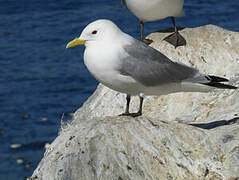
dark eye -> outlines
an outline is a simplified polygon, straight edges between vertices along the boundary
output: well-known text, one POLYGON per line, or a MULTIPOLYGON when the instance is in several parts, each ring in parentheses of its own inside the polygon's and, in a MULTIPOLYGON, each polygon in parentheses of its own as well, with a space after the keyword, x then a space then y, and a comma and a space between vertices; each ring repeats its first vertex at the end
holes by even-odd
POLYGON ((92 34, 96 34, 97 32, 95 29, 92 33, 92 34))

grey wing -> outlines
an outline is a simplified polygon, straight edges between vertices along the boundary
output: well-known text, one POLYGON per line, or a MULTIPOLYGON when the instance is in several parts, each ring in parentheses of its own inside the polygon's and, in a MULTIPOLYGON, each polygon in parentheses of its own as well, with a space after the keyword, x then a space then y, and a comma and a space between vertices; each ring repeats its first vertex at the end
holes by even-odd
POLYGON ((158 51, 150 47, 139 41, 135 40, 132 44, 124 46, 124 50, 129 55, 121 60, 122 64, 118 70, 123 75, 130 76, 142 84, 148 86, 156 86, 168 83, 180 82, 184 81, 197 82, 202 83, 207 80, 204 75, 200 73, 195 69, 179 63, 174 62, 158 51))

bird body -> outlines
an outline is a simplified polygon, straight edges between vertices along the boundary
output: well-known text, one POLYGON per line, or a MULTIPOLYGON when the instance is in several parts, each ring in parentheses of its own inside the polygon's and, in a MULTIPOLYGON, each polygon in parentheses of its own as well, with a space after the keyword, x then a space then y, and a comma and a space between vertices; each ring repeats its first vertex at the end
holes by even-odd
POLYGON ((169 17, 179 17, 184 15, 183 7, 184 1, 185 0, 124 0, 126 7, 139 19, 144 22, 160 20, 169 17))
MULTIPOLYGON (((102 39, 100 38, 95 41, 91 40, 85 43, 86 47, 84 54, 84 62, 90 72, 98 81, 114 90, 131 95, 137 95, 141 94, 148 95, 158 95, 167 94, 180 91, 200 91, 204 92, 210 90, 211 87, 193 82, 188 81, 188 78, 201 77, 200 82, 207 82, 208 80, 200 73, 195 69, 182 64, 177 63, 170 60, 160 52, 135 39, 122 31, 110 21, 101 20, 96 22, 93 24, 89 25, 89 32, 93 31, 93 29, 99 29, 100 24, 104 23, 104 29, 107 28, 107 32, 105 31, 102 39), (198 90, 194 88, 198 86, 198 90)), ((81 39, 84 39, 84 30, 82 35, 81 39)))
POLYGON ((152 43, 152 40, 144 38, 144 22, 160 20, 165 18, 170 17, 174 27, 174 33, 164 38, 164 40, 168 42, 174 46, 175 48, 180 46, 184 46, 186 45, 186 41, 183 36, 179 33, 175 23, 175 21, 174 17, 177 17, 184 16, 183 6, 184 2, 184 0, 122 0, 123 3, 128 9, 130 11, 140 20, 141 40, 145 43, 148 44, 152 43))
MULTIPOLYGON (((111 42, 106 41, 97 43, 97 41, 94 45, 86 46, 84 54, 84 62, 86 66, 92 75, 100 82, 106 86, 114 90, 124 93, 132 95, 138 95, 142 94, 147 95, 160 95, 183 91, 200 91, 204 92, 210 90, 211 87, 194 83, 189 83, 186 81, 187 77, 184 79, 177 79, 179 77, 178 74, 167 74, 167 72, 160 71, 160 67, 162 64, 156 58, 153 62, 152 59, 138 59, 136 53, 136 57, 132 56, 127 51, 127 46, 135 47, 134 43, 136 43, 144 49, 149 49, 158 53, 159 52, 139 41, 134 39, 126 34, 122 33, 121 35, 116 38, 111 42), (173 75, 175 79, 169 80, 169 76, 173 75), (122 41, 118 44, 119 39, 126 39, 122 41), (153 65, 151 66, 146 66, 150 64, 150 60, 153 65), (139 77, 141 73, 142 77, 139 77), (198 85, 200 88, 196 88, 198 85)), ((198 71, 194 69, 171 61, 168 66, 168 68, 175 66, 180 67, 184 70, 193 70, 192 74, 198 71)), ((168 63, 166 60, 164 63, 168 63)))
POLYGON ((100 82, 111 89, 127 94, 127 106, 126 114, 128 114, 128 105, 130 100, 130 96, 135 95, 141 96, 140 103, 140 109, 137 115, 141 115, 143 99, 143 95, 164 95, 177 92, 207 92, 216 87, 218 88, 235 89, 236 87, 220 83, 228 80, 227 79, 214 76, 209 76, 199 72, 198 70, 180 63, 174 62, 158 51, 151 47, 121 31, 114 23, 108 20, 97 20, 86 27, 81 34, 80 37, 68 43, 67 48, 81 44, 85 44, 86 48, 84 54, 84 62, 91 74, 100 82))

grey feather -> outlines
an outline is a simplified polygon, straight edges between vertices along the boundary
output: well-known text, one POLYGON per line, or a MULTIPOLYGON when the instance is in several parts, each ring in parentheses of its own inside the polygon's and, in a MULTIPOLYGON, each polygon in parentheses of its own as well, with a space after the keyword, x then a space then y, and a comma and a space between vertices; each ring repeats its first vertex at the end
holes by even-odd
POLYGON ((175 83, 184 81, 189 82, 201 83, 205 83, 209 82, 205 77, 205 75, 200 73, 199 71, 195 69, 180 63, 174 62, 158 51, 151 47, 146 45, 138 40, 134 40, 134 42, 129 45, 125 45, 124 49, 128 56, 122 59, 121 64, 118 70, 122 75, 130 76, 142 84, 146 86, 156 86, 168 83, 175 83))

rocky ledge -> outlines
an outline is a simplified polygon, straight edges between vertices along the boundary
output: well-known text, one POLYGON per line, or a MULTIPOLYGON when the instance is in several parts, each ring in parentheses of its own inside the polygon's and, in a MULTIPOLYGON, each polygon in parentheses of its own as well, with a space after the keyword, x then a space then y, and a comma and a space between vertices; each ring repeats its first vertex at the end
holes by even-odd
MULTIPOLYGON (((239 90, 218 90, 208 93, 179 93, 163 96, 146 98, 144 105, 143 116, 135 118, 116 116, 124 110, 126 96, 99 85, 96 91, 74 115, 73 120, 62 125, 59 135, 47 149, 41 161, 30 179, 39 180, 93 180, 98 179, 121 180, 166 179, 170 180, 177 179, 207 179, 216 179, 234 180, 239 179, 239 90)), ((233 85, 239 86, 239 33, 228 31, 211 25, 201 27, 181 30, 181 34, 187 39, 187 46, 176 48, 161 40, 168 34, 156 32, 148 36, 155 41, 151 45, 166 55, 172 60, 182 62, 208 74, 219 75, 230 79, 233 85)), ((133 98, 131 111, 136 111, 139 99, 133 98)))

